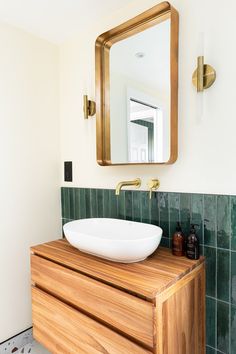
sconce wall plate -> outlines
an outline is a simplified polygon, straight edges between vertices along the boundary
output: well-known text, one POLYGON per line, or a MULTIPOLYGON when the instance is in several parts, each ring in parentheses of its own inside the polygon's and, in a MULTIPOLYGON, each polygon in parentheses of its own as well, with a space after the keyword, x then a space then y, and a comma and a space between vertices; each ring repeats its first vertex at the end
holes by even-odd
POLYGON ((88 119, 89 116, 93 116, 96 112, 96 103, 94 101, 88 100, 88 96, 86 95, 83 96, 84 104, 83 108, 84 112, 84 118, 87 119, 88 119))
POLYGON ((212 66, 207 64, 204 64, 204 58, 203 56, 199 56, 197 62, 198 60, 198 66, 196 70, 194 72, 192 76, 192 82, 195 87, 196 87, 197 91, 197 92, 201 92, 205 89, 209 88, 215 82, 216 76, 216 72, 212 66))

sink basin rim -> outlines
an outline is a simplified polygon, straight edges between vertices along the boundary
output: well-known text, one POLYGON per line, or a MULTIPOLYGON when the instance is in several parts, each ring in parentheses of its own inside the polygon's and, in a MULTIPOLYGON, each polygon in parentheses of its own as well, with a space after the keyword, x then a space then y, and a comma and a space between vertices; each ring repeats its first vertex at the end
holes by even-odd
POLYGON ((162 235, 162 230, 159 226, 151 224, 146 223, 120 219, 110 218, 82 218, 84 219, 79 219, 71 221, 63 225, 63 229, 65 233, 68 231, 75 234, 79 232, 80 234, 90 238, 99 239, 101 240, 99 241, 114 242, 134 242, 150 240, 158 236, 155 233, 155 231, 162 235), (149 230, 153 230, 154 233, 151 235, 141 237, 131 238, 133 237, 127 238, 114 238, 97 235, 90 234, 89 232, 83 232, 78 230, 74 230, 68 229, 73 225, 78 223, 78 220, 80 224, 85 223, 89 221, 94 222, 99 221, 97 220, 109 221, 114 222, 118 224, 130 224, 139 227, 144 227, 144 224, 149 230))

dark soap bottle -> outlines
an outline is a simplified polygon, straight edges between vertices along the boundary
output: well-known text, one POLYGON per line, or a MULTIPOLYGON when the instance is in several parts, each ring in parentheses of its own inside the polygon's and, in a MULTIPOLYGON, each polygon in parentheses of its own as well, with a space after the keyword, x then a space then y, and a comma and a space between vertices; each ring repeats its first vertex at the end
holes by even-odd
POLYGON ((176 230, 172 238, 172 254, 176 256, 184 256, 185 254, 185 237, 184 237, 179 221, 177 224, 176 230))
POLYGON ((200 255, 200 250, 199 239, 196 233, 195 225, 193 223, 191 226, 190 234, 187 238, 186 245, 186 254, 187 258, 195 260, 199 259, 200 255))

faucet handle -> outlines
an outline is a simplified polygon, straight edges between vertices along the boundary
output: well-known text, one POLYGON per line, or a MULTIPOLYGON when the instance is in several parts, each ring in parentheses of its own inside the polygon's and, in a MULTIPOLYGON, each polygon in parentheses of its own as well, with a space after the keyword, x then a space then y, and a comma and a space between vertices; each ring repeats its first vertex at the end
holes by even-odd
POLYGON ((156 190, 158 189, 160 185, 160 181, 157 179, 151 179, 151 181, 150 179, 148 183, 149 193, 149 199, 151 199, 152 195, 152 191, 156 190))

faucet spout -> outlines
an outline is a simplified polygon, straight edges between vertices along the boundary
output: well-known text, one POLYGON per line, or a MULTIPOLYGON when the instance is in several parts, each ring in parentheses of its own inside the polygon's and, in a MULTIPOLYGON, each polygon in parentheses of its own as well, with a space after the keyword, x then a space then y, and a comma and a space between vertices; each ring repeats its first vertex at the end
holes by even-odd
POLYGON ((122 181, 118 183, 116 187, 115 194, 116 195, 118 196, 120 193, 120 189, 121 191, 122 187, 127 186, 135 186, 133 187, 139 188, 141 186, 141 182, 140 178, 135 179, 130 181, 122 181))

